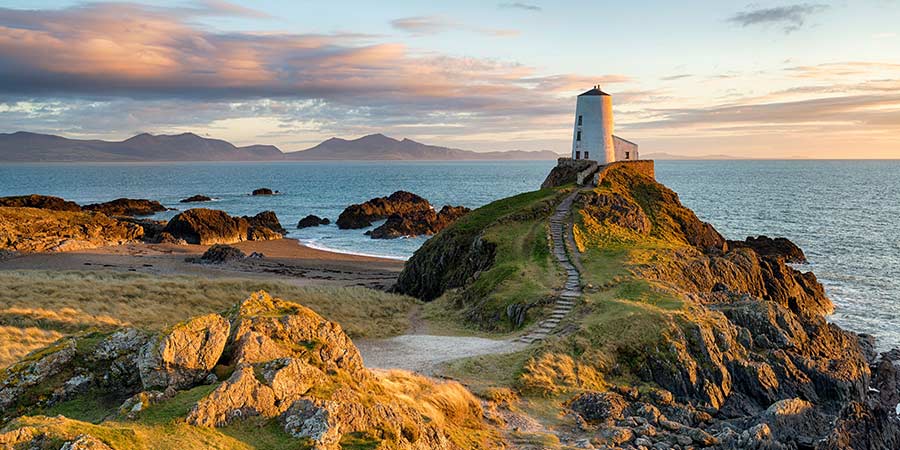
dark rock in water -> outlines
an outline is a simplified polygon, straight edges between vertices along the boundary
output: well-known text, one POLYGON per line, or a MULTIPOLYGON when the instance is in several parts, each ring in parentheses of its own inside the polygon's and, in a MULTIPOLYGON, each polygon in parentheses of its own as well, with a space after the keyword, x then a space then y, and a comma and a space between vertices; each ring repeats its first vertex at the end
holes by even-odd
POLYGON ((30 195, 5 197, 0 198, 0 207, 24 207, 53 210, 62 211, 81 211, 82 207, 73 202, 57 197, 34 194, 30 195))
POLYGON ((120 198, 115 200, 103 203, 86 205, 83 210, 101 212, 110 216, 143 216, 152 215, 158 212, 165 211, 168 209, 158 202, 144 199, 136 199, 120 198))
POLYGON ((340 229, 357 229, 371 226, 373 221, 384 220, 394 214, 404 215, 414 211, 427 211, 432 209, 430 203, 423 198, 405 191, 397 191, 387 197, 375 198, 361 204, 355 204, 348 207, 341 213, 336 222, 340 229))
POLYGON ((375 239, 394 239, 394 238, 436 234, 470 211, 467 207, 446 205, 437 213, 430 209, 426 210, 413 211, 403 214, 392 214, 384 224, 366 234, 375 239))
POLYGON ((193 196, 180 200, 180 203, 207 202, 212 200, 212 198, 204 195, 193 195, 193 196))
POLYGON ((221 244, 231 244, 251 240, 273 240, 282 238, 286 231, 280 224, 274 212, 269 211, 261 212, 255 216, 233 217, 222 211, 202 208, 196 208, 182 212, 171 219, 163 231, 178 239, 184 239, 187 243, 204 245, 221 244))
POLYGON ((799 247, 789 240, 785 238, 775 238, 773 239, 763 235, 756 237, 747 237, 745 241, 727 241, 729 248, 750 248, 754 250, 763 257, 770 257, 783 258, 785 262, 798 264, 808 263, 804 253, 799 247))
POLYGON ((208 263, 214 263, 218 264, 241 260, 247 257, 245 253, 239 249, 228 245, 220 244, 215 244, 205 251, 198 261, 208 263))
POLYGON ((273 195, 278 191, 273 191, 272 189, 266 188, 260 188, 252 191, 252 196, 258 196, 273 195))
POLYGON ((315 215, 308 215, 302 219, 298 222, 297 227, 299 229, 318 226, 323 225, 327 225, 332 222, 327 218, 321 218, 315 215))
POLYGON ((250 238, 250 240, 266 240, 279 239, 288 232, 284 229, 276 215, 273 211, 263 211, 254 216, 243 216, 243 219, 247 220, 251 227, 250 231, 251 235, 258 234, 264 238, 250 238))

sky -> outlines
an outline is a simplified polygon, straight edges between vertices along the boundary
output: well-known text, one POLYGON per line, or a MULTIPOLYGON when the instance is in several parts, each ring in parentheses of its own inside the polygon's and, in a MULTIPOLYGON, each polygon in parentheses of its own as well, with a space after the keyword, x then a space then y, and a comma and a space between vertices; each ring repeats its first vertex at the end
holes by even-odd
POLYGON ((693 156, 716 154, 761 158, 900 158, 900 0, 786 1, 550 1, 546 0, 506 1, 230 1, 90 2, 55 0, 0 0, 0 132, 29 131, 79 138, 120 140, 142 132, 165 134, 191 132, 240 144, 273 144, 285 151, 302 150, 330 137, 354 138, 373 133, 477 151, 536 150, 570 151, 576 95, 598 84, 613 96, 616 134, 639 144, 644 154, 661 152, 693 156))

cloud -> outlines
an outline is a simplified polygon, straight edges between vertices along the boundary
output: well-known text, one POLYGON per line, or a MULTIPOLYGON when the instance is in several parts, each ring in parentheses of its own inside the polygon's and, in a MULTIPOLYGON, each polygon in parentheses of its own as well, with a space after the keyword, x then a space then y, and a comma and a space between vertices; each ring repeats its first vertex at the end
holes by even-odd
POLYGON ((418 36, 432 35, 455 30, 469 31, 487 35, 502 37, 514 36, 519 34, 518 30, 495 29, 488 29, 469 26, 455 22, 439 16, 415 16, 396 19, 389 22, 393 28, 418 36))
POLYGON ((774 24, 783 26, 784 32, 789 33, 798 30, 805 24, 808 17, 824 11, 828 9, 828 5, 822 4, 815 4, 803 3, 798 4, 768 8, 761 8, 749 10, 737 13, 727 19, 728 22, 735 23, 744 27, 755 25, 759 25, 774 24))
POLYGON ((510 3, 501 3, 497 6, 503 9, 517 9, 521 10, 537 12, 542 11, 543 8, 539 6, 531 4, 519 2, 514 2, 510 3))

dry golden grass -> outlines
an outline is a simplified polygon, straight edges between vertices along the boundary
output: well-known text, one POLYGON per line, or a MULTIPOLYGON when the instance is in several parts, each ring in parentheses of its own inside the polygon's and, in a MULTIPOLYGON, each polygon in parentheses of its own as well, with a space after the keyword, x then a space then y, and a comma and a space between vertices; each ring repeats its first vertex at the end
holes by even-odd
POLYGON ((222 311, 242 300, 251 292, 264 289, 276 296, 305 305, 328 319, 338 322, 351 337, 384 337, 402 333, 407 329, 410 309, 417 303, 414 299, 359 287, 300 287, 285 283, 242 279, 207 279, 183 276, 160 276, 115 272, 94 272, 0 271, 0 368, 7 366, 30 351, 42 347, 63 335, 93 328, 106 329, 123 326, 131 326, 151 330, 160 329, 200 314, 222 311))

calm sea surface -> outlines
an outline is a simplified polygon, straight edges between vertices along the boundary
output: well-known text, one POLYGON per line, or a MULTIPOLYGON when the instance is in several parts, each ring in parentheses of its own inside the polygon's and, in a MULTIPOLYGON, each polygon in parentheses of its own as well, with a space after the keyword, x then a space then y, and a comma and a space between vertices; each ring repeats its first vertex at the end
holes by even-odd
MULTIPOLYGON (((806 251, 813 269, 838 307, 833 321, 848 328, 878 334, 882 347, 900 346, 900 161, 661 161, 657 163, 657 179, 679 193, 682 202, 732 240, 758 234, 789 237, 806 251)), ((438 206, 449 204, 477 207, 490 201, 537 188, 554 163, 550 162, 350 162, 294 163, 54 164, 0 165, 0 196, 38 193, 59 196, 82 204, 126 197, 155 199, 172 208, 185 208, 177 200, 195 194, 206 194, 217 200, 204 206, 242 215, 273 209, 292 236, 311 246, 348 252, 406 258, 425 241, 424 237, 386 241, 369 239, 362 230, 340 231, 334 225, 295 231, 296 222, 309 213, 333 219, 348 205, 403 189, 419 194, 438 206), (270 197, 250 197, 249 191, 266 186, 284 194, 270 197)), ((158 215, 162 219, 175 215, 174 211, 158 215)))

